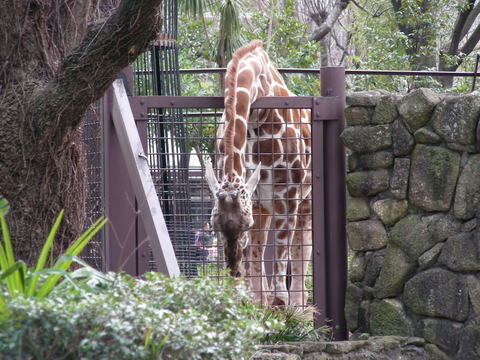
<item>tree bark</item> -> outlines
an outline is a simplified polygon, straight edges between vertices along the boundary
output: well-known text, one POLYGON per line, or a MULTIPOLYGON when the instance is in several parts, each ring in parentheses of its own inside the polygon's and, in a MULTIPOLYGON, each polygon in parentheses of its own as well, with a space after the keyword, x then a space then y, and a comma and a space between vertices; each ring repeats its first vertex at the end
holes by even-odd
POLYGON ((10 202, 11 210, 7 218, 17 256, 31 265, 36 259, 56 215, 61 209, 65 208, 65 217, 55 242, 54 255, 58 255, 83 231, 85 215, 85 160, 80 131, 84 113, 93 102, 100 98, 119 72, 144 51, 160 29, 161 21, 161 0, 122 0, 116 7, 115 0, 38 0, 26 1, 6 0, 0 3, 0 13, 9 16, 1 16, 0 24, 0 194, 10 202))

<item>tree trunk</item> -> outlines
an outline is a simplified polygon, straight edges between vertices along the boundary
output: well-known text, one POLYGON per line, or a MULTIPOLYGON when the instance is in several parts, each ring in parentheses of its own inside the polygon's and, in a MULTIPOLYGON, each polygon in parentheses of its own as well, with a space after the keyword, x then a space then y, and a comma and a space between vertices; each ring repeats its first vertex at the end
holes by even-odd
POLYGON ((5 0, 0 3, 0 14, 7 14, 0 21, 0 194, 10 202, 11 210, 7 218, 16 255, 30 265, 34 263, 57 214, 65 208, 65 217, 55 242, 53 259, 72 242, 84 228, 85 212, 85 158, 80 128, 85 112, 94 101, 100 98, 119 72, 136 58, 155 37, 161 23, 160 12, 162 0, 124 0, 116 7, 113 0, 45 0, 27 1, 5 0))

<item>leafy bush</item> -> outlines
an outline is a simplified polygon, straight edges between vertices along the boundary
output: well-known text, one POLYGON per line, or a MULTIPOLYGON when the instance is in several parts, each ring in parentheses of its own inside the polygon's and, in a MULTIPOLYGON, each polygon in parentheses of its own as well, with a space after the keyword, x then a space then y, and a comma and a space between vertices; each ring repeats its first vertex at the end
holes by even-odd
POLYGON ((125 276, 108 274, 109 282, 102 281, 95 286, 91 283, 82 290, 64 281, 63 286, 55 288, 50 297, 42 299, 18 297, 11 297, 7 303, 10 315, 6 320, 0 323, 0 353, 7 359, 218 359, 247 359, 254 346, 266 332, 266 327, 276 325, 275 321, 262 321, 257 307, 251 303, 245 288, 233 285, 233 280, 227 278, 222 285, 215 281, 201 278, 187 281, 182 279, 169 279, 156 274, 147 274, 145 280, 138 280, 125 276))
MULTIPOLYGON (((17 296, 42 298, 48 295, 56 285, 61 278, 64 277, 70 280, 75 274, 70 274, 67 271, 73 261, 82 262, 74 257, 81 252, 91 239, 103 226, 107 220, 103 218, 98 219, 95 223, 76 240, 72 243, 62 256, 49 268, 45 268, 51 247, 63 216, 63 209, 59 214, 54 223, 42 249, 35 268, 28 268, 22 260, 15 260, 13 249, 5 217, 9 210, 8 202, 4 199, 0 197, 0 233, 1 237, 0 246, 0 282, 4 283, 9 295, 13 297, 17 296)), ((0 291, 0 320, 9 315, 6 305, 5 295, 0 291)), ((85 272, 81 272, 79 275, 84 276, 85 272)), ((91 275, 95 272, 91 267, 91 275)), ((83 263, 82 265, 89 267, 83 263)))
POLYGON ((269 330, 261 339, 263 344, 274 344, 280 342, 315 341, 323 341, 331 339, 331 328, 326 325, 315 329, 313 322, 313 317, 317 310, 313 307, 295 307, 289 306, 287 307, 270 307, 264 309, 262 321, 271 324, 275 324, 274 328, 269 330))

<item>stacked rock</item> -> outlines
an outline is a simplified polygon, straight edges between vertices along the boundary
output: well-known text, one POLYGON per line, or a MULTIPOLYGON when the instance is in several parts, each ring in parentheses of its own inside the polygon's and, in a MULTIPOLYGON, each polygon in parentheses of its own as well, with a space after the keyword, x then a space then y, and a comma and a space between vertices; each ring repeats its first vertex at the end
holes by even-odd
POLYGON ((350 251, 346 313, 349 331, 382 335, 418 336, 435 345, 451 359, 480 359, 480 94, 456 95, 441 95, 427 89, 418 89, 406 95, 390 94, 382 91, 360 92, 348 94, 346 114, 347 126, 342 135, 348 154, 347 186, 349 195, 347 206, 347 234, 350 251))

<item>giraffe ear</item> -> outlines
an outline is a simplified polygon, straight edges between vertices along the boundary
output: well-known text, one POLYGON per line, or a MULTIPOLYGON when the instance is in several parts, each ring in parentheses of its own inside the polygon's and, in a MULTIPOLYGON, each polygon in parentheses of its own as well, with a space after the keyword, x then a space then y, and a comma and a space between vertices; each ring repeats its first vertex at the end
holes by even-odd
POLYGON ((260 162, 257 166, 257 167, 248 180, 246 186, 250 193, 251 194, 253 194, 259 182, 260 178, 261 163, 260 162))
POLYGON ((217 193, 220 188, 211 163, 208 161, 205 165, 205 178, 210 189, 213 195, 216 196, 217 193))

